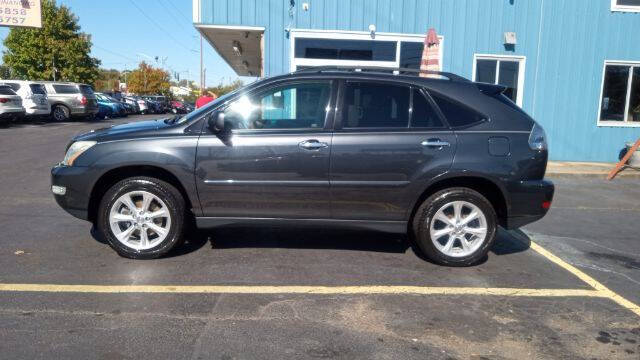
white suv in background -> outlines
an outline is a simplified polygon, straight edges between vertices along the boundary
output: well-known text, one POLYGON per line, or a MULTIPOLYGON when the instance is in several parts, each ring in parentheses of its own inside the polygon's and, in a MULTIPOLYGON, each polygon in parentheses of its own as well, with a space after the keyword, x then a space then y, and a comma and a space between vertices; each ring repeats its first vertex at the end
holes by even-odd
POLYGON ((0 80, 0 85, 8 85, 15 93, 21 97, 22 101, 22 105, 24 108, 26 115, 31 116, 35 115, 40 116, 49 116, 51 112, 51 108, 48 99, 47 93, 44 84, 32 81, 14 80, 0 80))
POLYGON ((0 85, 0 120, 5 119, 12 119, 14 120, 21 117, 25 115, 25 110, 22 104, 22 98, 14 92, 10 86, 6 85, 0 85))

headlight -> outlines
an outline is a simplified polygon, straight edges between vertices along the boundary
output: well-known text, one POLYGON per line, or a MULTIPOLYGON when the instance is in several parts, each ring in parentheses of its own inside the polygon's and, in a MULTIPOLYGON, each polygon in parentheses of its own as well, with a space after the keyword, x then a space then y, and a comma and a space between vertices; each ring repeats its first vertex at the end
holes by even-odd
POLYGON ((96 141, 77 141, 72 144, 67 151, 62 164, 68 166, 72 166, 75 160, 84 152, 96 144, 96 141))
POLYGON ((541 126, 536 123, 535 122, 529 137, 529 145, 532 150, 542 151, 543 150, 547 150, 548 147, 547 142, 546 135, 544 130, 541 126))

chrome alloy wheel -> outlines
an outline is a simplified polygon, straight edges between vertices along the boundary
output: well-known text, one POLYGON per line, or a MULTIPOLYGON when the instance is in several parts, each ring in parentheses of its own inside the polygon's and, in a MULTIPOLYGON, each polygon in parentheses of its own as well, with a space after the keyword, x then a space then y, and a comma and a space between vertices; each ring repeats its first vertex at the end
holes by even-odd
POLYGON ((445 255, 453 257, 464 257, 472 254, 483 244, 487 236, 487 222, 485 214, 475 205, 466 201, 454 201, 446 204, 439 209, 432 218, 430 226, 430 238, 436 248, 445 255))
POLYGON ((171 227, 171 218, 169 210, 163 201, 159 198, 151 193, 144 191, 132 191, 121 196, 115 201, 110 210, 109 217, 110 228, 114 235, 121 243, 130 248, 137 250, 144 250, 152 248, 159 244, 165 239, 169 232, 171 227))

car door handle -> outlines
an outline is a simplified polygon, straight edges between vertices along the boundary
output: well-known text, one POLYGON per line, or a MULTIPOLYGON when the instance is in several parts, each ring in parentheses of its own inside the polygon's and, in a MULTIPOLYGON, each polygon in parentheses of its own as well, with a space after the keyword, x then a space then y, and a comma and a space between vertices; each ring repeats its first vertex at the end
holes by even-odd
POLYGON ((450 144, 448 141, 444 141, 440 139, 436 138, 432 138, 432 139, 425 140, 421 142, 421 145, 426 147, 430 147, 441 148, 445 146, 450 146, 450 144))
POLYGON ((324 142, 321 142, 317 140, 313 139, 309 140, 306 140, 299 143, 299 147, 302 149, 309 150, 317 150, 321 149, 329 147, 328 146, 328 144, 324 142))

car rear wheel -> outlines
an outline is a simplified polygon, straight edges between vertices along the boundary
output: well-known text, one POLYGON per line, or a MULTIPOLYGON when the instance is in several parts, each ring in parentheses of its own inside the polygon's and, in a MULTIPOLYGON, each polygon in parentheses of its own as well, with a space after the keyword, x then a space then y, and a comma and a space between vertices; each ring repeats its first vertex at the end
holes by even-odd
POLYGON ((54 120, 59 122, 68 121, 70 117, 70 112, 68 108, 66 106, 62 105, 57 105, 53 107, 52 113, 54 120))
POLYGON ((133 259, 150 259, 162 256, 181 243, 185 211, 184 199, 178 190, 171 185, 159 179, 144 177, 135 177, 120 181, 111 187, 103 197, 100 205, 97 223, 98 231, 107 241, 112 248, 121 256, 133 259))
POLYGON ((495 240, 497 232, 497 217, 494 209, 490 202, 481 194, 471 189, 458 187, 443 190, 436 193, 427 198, 417 210, 413 220, 413 229, 416 242, 419 247, 430 260, 440 264, 454 266, 469 266, 481 261, 487 254, 495 240))

